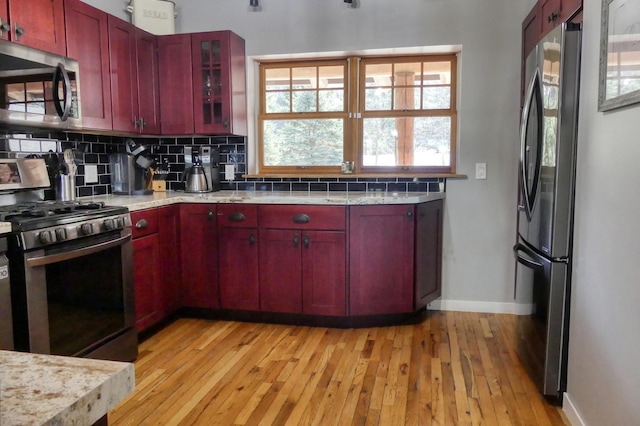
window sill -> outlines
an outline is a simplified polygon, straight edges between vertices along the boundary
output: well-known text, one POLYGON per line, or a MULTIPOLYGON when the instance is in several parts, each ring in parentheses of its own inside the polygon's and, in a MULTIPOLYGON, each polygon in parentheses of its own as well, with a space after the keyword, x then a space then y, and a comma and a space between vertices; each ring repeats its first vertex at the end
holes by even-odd
POLYGON ((384 174, 377 173, 343 174, 340 173, 334 174, 291 173, 293 174, 246 174, 241 176, 244 178, 436 178, 459 179, 466 179, 469 177, 464 174, 438 173, 414 173, 400 174, 402 173, 384 174))

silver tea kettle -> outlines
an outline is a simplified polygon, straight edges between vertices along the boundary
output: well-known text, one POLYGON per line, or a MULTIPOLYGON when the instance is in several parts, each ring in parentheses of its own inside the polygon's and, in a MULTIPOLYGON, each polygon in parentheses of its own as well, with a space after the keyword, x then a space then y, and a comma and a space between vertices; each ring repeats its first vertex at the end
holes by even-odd
POLYGON ((204 168, 202 165, 198 156, 194 154, 193 162, 194 164, 186 171, 185 188, 185 192, 195 193, 202 192, 210 192, 210 185, 207 178, 204 168))

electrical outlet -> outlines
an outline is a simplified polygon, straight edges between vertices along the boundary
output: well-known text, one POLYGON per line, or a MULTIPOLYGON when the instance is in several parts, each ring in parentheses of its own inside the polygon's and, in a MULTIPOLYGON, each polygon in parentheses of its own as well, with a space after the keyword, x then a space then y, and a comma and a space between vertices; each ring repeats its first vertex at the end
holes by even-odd
POLYGON ((476 179, 481 180, 486 180, 487 178, 487 164, 485 163, 476 163, 476 179))
POLYGON ((97 165, 93 164, 85 164, 84 168, 85 176, 85 183, 98 183, 98 178, 97 165))

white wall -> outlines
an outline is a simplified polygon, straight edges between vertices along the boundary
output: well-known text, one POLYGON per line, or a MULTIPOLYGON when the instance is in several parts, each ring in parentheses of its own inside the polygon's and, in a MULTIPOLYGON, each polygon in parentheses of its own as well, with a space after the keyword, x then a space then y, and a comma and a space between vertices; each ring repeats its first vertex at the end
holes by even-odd
POLYGON ((640 200, 639 184, 640 180, 640 105, 604 113, 597 113, 597 99, 601 4, 601 0, 584 0, 584 24, 578 156, 573 286, 569 352, 568 397, 588 425, 640 425, 640 367, 640 306, 640 226, 639 222, 640 200))

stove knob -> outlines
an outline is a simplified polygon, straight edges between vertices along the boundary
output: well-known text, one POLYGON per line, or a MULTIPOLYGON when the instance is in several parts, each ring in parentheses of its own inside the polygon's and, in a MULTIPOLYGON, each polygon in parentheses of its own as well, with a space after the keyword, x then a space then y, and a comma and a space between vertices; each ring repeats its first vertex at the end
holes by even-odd
POLYGON ((85 223, 81 225, 80 229, 80 233, 84 235, 91 235, 93 232, 93 225, 90 223, 85 223))
POLYGON ((105 219, 103 223, 105 230, 110 231, 116 229, 117 225, 115 220, 113 219, 105 219))
POLYGON ((50 244, 54 242, 55 242, 55 234, 51 231, 43 231, 39 233, 38 237, 39 241, 43 244, 50 244))
POLYGON ((57 241, 63 241, 67 239, 67 232, 65 228, 60 228, 56 229, 55 233, 57 241))
POLYGON ((117 228, 120 229, 126 228, 125 227, 126 223, 124 217, 119 217, 115 219, 117 228))

